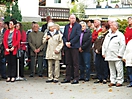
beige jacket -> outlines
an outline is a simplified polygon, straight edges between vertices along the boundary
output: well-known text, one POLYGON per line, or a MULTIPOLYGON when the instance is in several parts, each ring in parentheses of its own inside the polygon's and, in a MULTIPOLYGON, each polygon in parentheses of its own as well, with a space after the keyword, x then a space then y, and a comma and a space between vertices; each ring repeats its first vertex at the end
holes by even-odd
POLYGON ((46 53, 46 59, 52 59, 57 60, 61 60, 61 52, 63 45, 62 34, 58 31, 57 30, 53 36, 52 36, 50 32, 48 32, 50 31, 46 32, 43 38, 43 43, 46 44, 44 43, 48 42, 46 53), (46 40, 47 35, 48 36, 50 36, 50 39, 48 40, 46 40), (58 54, 55 54, 55 50, 59 52, 58 54))

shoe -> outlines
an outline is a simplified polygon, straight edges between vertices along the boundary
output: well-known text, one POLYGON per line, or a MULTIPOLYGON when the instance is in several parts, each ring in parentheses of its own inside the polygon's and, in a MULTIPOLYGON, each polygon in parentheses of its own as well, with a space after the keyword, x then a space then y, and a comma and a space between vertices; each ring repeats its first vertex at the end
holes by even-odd
POLYGON ((61 82, 62 83, 71 83, 69 82, 71 81, 66 79, 61 82))
POLYGON ((57 83, 58 83, 58 80, 55 80, 52 82, 57 83))
POLYGON ((33 77, 33 74, 30 74, 29 77, 33 77))
POLYGON ((41 74, 39 74, 39 77, 43 77, 43 75, 41 74))
POLYGON ((86 77, 84 81, 87 82, 90 80, 87 78, 86 77))
POLYGON ((118 83, 117 82, 116 87, 119 87, 123 85, 119 83, 118 83))
POLYGON ((128 85, 126 86, 128 87, 132 87, 132 85, 130 84, 128 85))
POLYGON ((11 82, 15 82, 15 78, 13 77, 11 80, 11 82))
POLYGON ((10 82, 12 80, 8 77, 6 81, 6 82, 10 82))
POLYGON ((103 84, 106 84, 107 82, 107 80, 103 80, 103 84))
POLYGON ((77 80, 73 80, 71 84, 78 84, 80 82, 77 80))
POLYGON ((102 81, 98 79, 98 80, 93 83, 102 83, 102 81))
POLYGON ((46 83, 50 83, 54 81, 52 80, 47 80, 46 83))
POLYGON ((110 87, 117 85, 112 83, 111 83, 107 85, 110 87))

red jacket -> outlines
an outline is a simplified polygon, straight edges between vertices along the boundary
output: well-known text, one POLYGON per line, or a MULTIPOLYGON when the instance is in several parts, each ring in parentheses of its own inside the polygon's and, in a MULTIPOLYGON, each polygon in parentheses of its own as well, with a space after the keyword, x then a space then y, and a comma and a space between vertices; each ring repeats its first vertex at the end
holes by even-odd
POLYGON ((128 27, 127 27, 124 34, 126 43, 126 45, 129 41, 130 40, 132 39, 132 28, 128 27))
POLYGON ((92 43, 94 43, 97 38, 98 34, 98 33, 102 31, 102 29, 101 27, 98 31, 94 30, 92 34, 92 43))
MULTIPOLYGON (((21 36, 20 31, 15 29, 13 35, 12 42, 12 46, 14 46, 13 55, 16 55, 17 53, 18 48, 19 48, 21 36), (16 36, 16 34, 17 34, 17 35, 16 36)), ((11 52, 6 51, 6 50, 8 47, 8 38, 10 30, 9 29, 5 31, 3 41, 4 47, 5 49, 5 55, 7 55, 11 52)))
MULTIPOLYGON (((23 30, 21 34, 21 42, 26 42, 26 32, 23 30)), ((26 44, 22 43, 20 45, 20 49, 25 50, 26 50, 26 44)))

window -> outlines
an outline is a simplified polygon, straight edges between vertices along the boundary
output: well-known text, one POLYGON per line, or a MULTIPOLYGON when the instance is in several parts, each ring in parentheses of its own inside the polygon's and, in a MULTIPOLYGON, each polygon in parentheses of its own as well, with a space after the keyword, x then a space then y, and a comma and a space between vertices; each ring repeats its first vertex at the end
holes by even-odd
POLYGON ((61 0, 54 0, 54 3, 61 3, 61 0))

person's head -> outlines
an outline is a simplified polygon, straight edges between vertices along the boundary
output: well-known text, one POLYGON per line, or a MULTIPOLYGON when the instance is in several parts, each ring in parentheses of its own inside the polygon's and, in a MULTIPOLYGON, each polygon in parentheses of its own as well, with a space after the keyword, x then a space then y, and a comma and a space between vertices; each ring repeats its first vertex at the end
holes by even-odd
POLYGON ((60 30, 60 28, 59 24, 54 24, 54 26, 56 30, 60 30))
POLYGON ((82 27, 82 31, 86 30, 86 22, 82 21, 79 23, 82 27))
POLYGON ((9 22, 9 29, 12 29, 16 27, 17 21, 15 19, 11 19, 9 22))
POLYGON ((114 22, 112 22, 110 27, 113 33, 115 33, 118 29, 118 24, 115 20, 114 22))
POLYGON ((48 24, 48 28, 47 29, 52 32, 53 32, 55 28, 55 24, 53 22, 49 22, 48 24))
POLYGON ((6 30, 9 29, 9 22, 4 22, 4 27, 6 30))
POLYGON ((37 23, 36 22, 33 26, 33 30, 34 32, 38 32, 39 30, 39 24, 37 23))
POLYGON ((3 27, 4 23, 3 25, 3 20, 0 20, 0 28, 4 28, 3 27))
POLYGON ((131 25, 132 25, 132 17, 128 17, 128 24, 131 25))
POLYGON ((94 27, 98 28, 99 27, 101 23, 99 19, 95 19, 94 22, 94 27))
POLYGON ((20 30, 21 34, 22 32, 22 24, 19 22, 17 22, 16 27, 17 30, 20 30))
POLYGON ((52 20, 52 17, 51 16, 47 16, 46 19, 47 24, 49 21, 50 20, 52 20))
POLYGON ((87 25, 89 27, 91 27, 93 22, 92 20, 88 20, 87 25))
POLYGON ((101 27, 102 25, 102 31, 103 33, 109 30, 110 26, 108 23, 109 22, 102 22, 101 27))
POLYGON ((76 21, 76 16, 73 14, 71 14, 69 18, 70 24, 74 24, 76 21))

